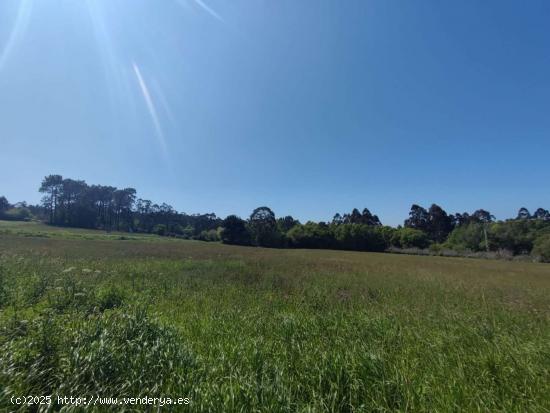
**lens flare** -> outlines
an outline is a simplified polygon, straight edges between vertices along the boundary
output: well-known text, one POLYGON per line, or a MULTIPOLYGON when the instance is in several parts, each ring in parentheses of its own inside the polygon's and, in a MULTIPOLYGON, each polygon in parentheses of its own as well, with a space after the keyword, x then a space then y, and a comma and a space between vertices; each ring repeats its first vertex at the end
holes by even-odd
POLYGON ((4 48, 0 52, 0 71, 2 70, 7 60, 13 49, 23 36, 27 28, 32 10, 33 4, 32 0, 21 0, 19 6, 18 12, 14 24, 4 48))
POLYGON ((108 88, 110 107, 113 112, 117 112, 122 108, 133 108, 135 113, 135 107, 131 95, 131 85, 129 81, 128 64, 120 61, 111 35, 105 22, 104 13, 100 3, 95 0, 86 0, 86 4, 92 25, 100 60, 108 88))
POLYGON ((145 81, 137 64, 134 61, 132 64, 140 89, 147 107, 155 129, 156 135, 164 155, 166 158, 168 153, 165 139, 160 123, 156 108, 150 94, 149 90, 145 81))
POLYGON ((224 19, 215 11, 201 0, 194 0, 196 4, 213 17, 217 19, 222 22, 224 22, 224 19))
POLYGON ((221 22, 225 23, 225 21, 222 16, 209 6, 202 0, 176 0, 179 4, 187 9, 190 9, 190 1, 193 5, 194 4, 214 18, 221 22))

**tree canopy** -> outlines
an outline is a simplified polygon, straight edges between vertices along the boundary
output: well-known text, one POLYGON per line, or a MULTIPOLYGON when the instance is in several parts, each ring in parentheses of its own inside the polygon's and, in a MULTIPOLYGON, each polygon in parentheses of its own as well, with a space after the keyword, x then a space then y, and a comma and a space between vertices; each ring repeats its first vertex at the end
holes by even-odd
POLYGON ((213 213, 191 214, 176 211, 171 205, 139 198, 136 189, 93 184, 52 174, 44 177, 38 191, 43 194, 41 205, 35 206, 20 202, 12 204, 4 196, 0 196, 0 219, 22 220, 41 219, 52 225, 147 233, 231 244, 284 248, 325 248, 367 251, 442 249, 477 252, 506 250, 511 254, 534 254, 542 259, 549 257, 550 215, 548 210, 540 207, 532 213, 525 207, 521 207, 514 218, 498 222, 488 210, 478 209, 471 213, 465 212, 451 214, 435 203, 428 208, 413 203, 403 227, 395 228, 383 225, 378 216, 365 207, 341 214, 337 212, 329 223, 308 221, 304 224, 289 215, 277 218, 273 210, 267 206, 256 207, 246 220, 232 214, 222 220, 213 213))

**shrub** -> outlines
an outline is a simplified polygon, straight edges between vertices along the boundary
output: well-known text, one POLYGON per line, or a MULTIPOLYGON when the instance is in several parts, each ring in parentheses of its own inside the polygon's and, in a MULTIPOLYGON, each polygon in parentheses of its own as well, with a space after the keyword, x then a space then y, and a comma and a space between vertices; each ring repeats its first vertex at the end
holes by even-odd
POLYGON ((334 240, 328 226, 322 226, 313 222, 308 222, 303 225, 299 224, 294 226, 288 231, 287 235, 290 246, 298 248, 329 248, 334 244, 334 240))
POLYGON ((337 244, 337 248, 350 250, 365 251, 383 251, 386 249, 386 245, 383 235, 376 227, 360 224, 341 224, 333 227, 333 232, 334 238, 337 244))
MULTIPOLYGON (((549 223, 542 220, 508 220, 508 221, 493 223, 486 228, 489 243, 489 247, 492 251, 505 250, 510 251, 514 254, 528 254, 532 249, 536 238, 550 231, 550 227, 549 223)), ((484 231, 484 224, 480 223, 472 223, 455 228, 449 236, 445 244, 447 247, 459 250, 486 251, 484 231)), ((510 254, 507 251, 505 255, 510 254)))
POLYGON ((2 219, 16 221, 25 221, 30 220, 30 219, 32 215, 29 209, 24 207, 19 207, 21 208, 12 208, 8 210, 2 214, 2 219))
POLYGON ((429 246, 429 248, 430 252, 436 255, 441 254, 443 250, 443 248, 442 244, 436 243, 434 243, 429 246))
POLYGON ((378 226, 374 228, 381 234, 381 235, 386 245, 386 248, 389 248, 391 246, 396 234, 396 233, 400 230, 389 226, 378 226))
POLYGON ((49 307, 59 313, 62 313, 70 310, 81 311, 91 311, 94 305, 93 298, 84 286, 81 281, 78 281, 70 275, 74 268, 73 267, 66 269, 66 273, 62 274, 61 277, 53 281, 52 288, 48 288, 47 300, 48 300, 49 307))
POLYGON ((98 394, 108 397, 139 397, 180 392, 189 384, 184 381, 185 375, 196 365, 194 357, 175 330, 164 326, 157 321, 149 317, 145 309, 138 307, 126 311, 116 310, 89 317, 47 314, 34 320, 28 327, 9 337, 0 346, 0 384, 11 383, 3 389, 3 396, 8 400, 12 395, 31 394, 45 395, 98 394))
POLYGON ((99 310, 102 311, 115 308, 122 306, 125 300, 125 294, 123 290, 117 287, 112 286, 110 287, 101 289, 98 293, 96 297, 97 305, 99 310))
POLYGON ((213 242, 221 241, 220 240, 220 236, 217 230, 216 229, 212 229, 210 230, 204 230, 198 235, 196 239, 204 241, 213 242))
POLYGON ((461 251, 467 250, 478 251, 485 249, 484 243, 483 224, 477 223, 471 223, 471 224, 459 226, 452 231, 444 245, 449 248, 461 251))
POLYGON ((536 239, 534 243, 533 255, 538 256, 544 262, 550 262, 550 234, 546 234, 536 239))
POLYGON ((424 232, 420 230, 411 228, 401 228, 397 230, 394 236, 394 240, 398 242, 400 247, 405 248, 419 248, 421 249, 429 247, 430 241, 428 235, 424 232))
POLYGON ((171 225, 171 230, 170 232, 175 236, 179 236, 183 235, 184 228, 179 224, 174 224, 176 225, 171 225))
POLYGON ((513 220, 509 221, 495 223, 490 226, 488 233, 491 249, 506 249, 511 251, 515 254, 527 254, 531 252, 536 235, 537 228, 540 224, 536 221, 524 220, 513 220))
POLYGON ((166 225, 162 224, 158 224, 154 226, 152 232, 158 235, 160 235, 162 236, 166 234, 167 230, 167 229, 166 225))

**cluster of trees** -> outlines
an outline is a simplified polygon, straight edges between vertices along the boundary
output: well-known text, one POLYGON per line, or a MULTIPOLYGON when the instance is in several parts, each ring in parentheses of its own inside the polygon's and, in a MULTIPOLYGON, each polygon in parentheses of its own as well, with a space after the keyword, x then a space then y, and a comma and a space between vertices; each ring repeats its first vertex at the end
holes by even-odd
POLYGON ((24 202, 18 202, 14 204, 10 203, 5 196, 0 196, 0 219, 5 220, 12 220, 23 221, 28 220, 35 214, 39 214, 41 208, 36 206, 28 205, 24 202))
POLYGON ((366 208, 361 212, 356 208, 349 214, 336 214, 331 222, 308 222, 303 224, 289 216, 277 219, 272 210, 267 207, 256 208, 246 221, 234 215, 228 216, 222 223, 221 239, 224 243, 270 247, 295 248, 322 248, 367 251, 385 251, 392 248, 409 249, 451 249, 457 251, 491 251, 506 250, 513 254, 526 254, 533 253, 546 260, 550 260, 550 214, 547 210, 540 208, 531 215, 525 208, 521 208, 516 218, 497 222, 490 212, 480 209, 472 213, 463 213, 449 214, 438 205, 434 204, 427 209, 417 205, 412 205, 408 219, 404 220, 404 225, 396 228, 382 225, 379 219, 366 208))
POLYGON ((277 218, 272 210, 265 206, 256 208, 246 220, 232 214, 223 220, 212 213, 188 215, 177 211, 168 204, 156 204, 149 200, 138 198, 135 188, 119 189, 111 186, 89 185, 84 181, 64 178, 59 175, 49 175, 44 178, 39 189, 44 195, 40 206, 28 205, 24 202, 11 205, 5 197, 0 197, 0 219, 28 219, 32 217, 42 219, 53 225, 148 233, 209 241, 221 241, 230 244, 285 248, 323 248, 368 251, 385 251, 389 249, 449 249, 455 251, 493 251, 506 250, 513 254, 534 254, 550 262, 550 211, 539 207, 532 215, 526 208, 521 208, 515 218, 499 221, 488 211, 481 209, 472 212, 449 214, 442 208, 434 203, 427 209, 414 203, 403 225, 396 228, 382 225, 380 219, 366 208, 361 211, 354 209, 349 213, 336 214, 330 222, 307 222, 303 224, 291 216, 277 218))
POLYGON ((488 251, 505 250, 515 255, 532 253, 550 262, 550 214, 547 210, 540 208, 532 216, 525 208, 521 208, 516 218, 496 222, 492 220, 488 222, 473 221, 455 228, 449 235, 443 245, 454 250, 488 251))
POLYGON ((39 191, 44 194, 42 201, 42 212, 46 221, 53 225, 133 232, 156 233, 160 235, 165 235, 208 240, 219 240, 218 229, 223 221, 214 214, 196 214, 190 215, 176 211, 173 207, 165 203, 159 205, 149 200, 138 198, 135 188, 127 188, 119 189, 113 186, 89 185, 84 181, 64 178, 60 175, 48 175, 42 182, 39 191))
POLYGON ((368 251, 383 251, 392 246, 407 248, 413 247, 424 248, 430 244, 430 239, 427 233, 413 227, 404 227, 394 228, 382 225, 378 217, 374 215, 366 208, 361 212, 356 208, 349 214, 336 214, 331 223, 321 222, 309 222, 302 224, 290 216, 277 219, 271 209, 267 207, 261 207, 255 209, 246 221, 234 215, 230 215, 223 221, 221 235, 223 243, 272 247, 309 248, 323 248, 368 251))
POLYGON ((488 212, 481 209, 471 214, 466 213, 449 215, 440 207, 434 204, 427 210, 417 205, 412 206, 409 216, 402 227, 395 228, 382 225, 377 215, 372 214, 366 207, 360 213, 358 209, 342 215, 337 213, 330 223, 320 222, 308 222, 303 224, 289 216, 277 219, 271 208, 263 207, 255 209, 247 221, 233 215, 226 218, 223 223, 222 240, 227 243, 267 246, 311 248, 333 248, 380 251, 392 246, 407 248, 425 248, 431 244, 444 242, 455 228, 472 223, 483 223, 492 222, 495 218, 488 212))

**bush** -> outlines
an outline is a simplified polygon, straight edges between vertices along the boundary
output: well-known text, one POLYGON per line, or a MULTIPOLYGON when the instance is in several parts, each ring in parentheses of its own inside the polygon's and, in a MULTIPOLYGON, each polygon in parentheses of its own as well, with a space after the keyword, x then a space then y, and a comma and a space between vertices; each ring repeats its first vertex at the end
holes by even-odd
POLYGON ((483 224, 477 223, 471 223, 471 224, 459 226, 452 231, 444 245, 449 248, 461 251, 469 250, 474 251, 480 251, 485 249, 483 229, 483 224))
POLYGON ((176 224, 171 226, 171 233, 175 236, 182 236, 183 234, 184 229, 180 224, 176 224))
POLYGON ((393 241, 394 245, 407 249, 408 248, 417 248, 421 249, 429 247, 430 241, 428 235, 424 232, 420 230, 411 228, 399 228, 395 233, 393 237, 393 241))
POLYGON ((381 231, 376 227, 360 224, 341 224, 333 227, 333 234, 337 248, 349 250, 366 251, 380 252, 385 250, 387 246, 381 231))
POLYGON ((125 294, 123 290, 117 287, 112 286, 110 287, 101 289, 98 293, 96 298, 98 309, 102 311, 115 308, 122 306, 125 300, 125 294))
POLYGON ((29 209, 24 207, 19 207, 21 208, 12 208, 6 211, 2 214, 2 219, 16 221, 26 221, 30 220, 32 215, 29 209))
POLYGON ((170 231, 167 231, 166 235, 182 239, 193 239, 194 233, 195 235, 195 230, 193 227, 189 226, 184 227, 180 224, 170 225, 170 231))
POLYGON ((213 242, 215 242, 220 241, 220 237, 219 233, 216 229, 212 229, 210 230, 204 230, 198 235, 196 239, 204 241, 213 242))
POLYGON ((289 245, 298 248, 329 248, 334 245, 334 240, 328 226, 322 226, 313 222, 308 222, 303 225, 299 224, 292 227, 287 234, 289 245))
POLYGON ((429 248, 430 252, 435 255, 437 255, 441 254, 444 248, 443 248, 442 244, 436 243, 434 243, 429 246, 429 248))
POLYGON ((546 262, 550 262, 550 234, 546 234, 536 239, 534 243, 533 254, 535 256, 540 257, 541 261, 546 262))
MULTIPOLYGON (((528 254, 533 248, 534 240, 550 231, 550 223, 540 220, 508 220, 508 221, 492 223, 486 227, 490 251, 506 250, 506 257, 511 252, 514 254, 528 254)), ((468 250, 477 252, 486 250, 484 230, 484 224, 480 223, 472 223, 457 227, 451 233, 445 243, 446 247, 461 251, 468 250)))
POLYGON ((537 221, 525 220, 513 220, 509 221, 495 223, 490 226, 488 233, 491 249, 506 249, 511 251, 515 254, 527 254, 531 252, 538 228, 541 224, 537 221))
POLYGON ((158 235, 160 235, 162 236, 166 234, 167 230, 167 229, 166 225, 162 224, 158 224, 154 226, 152 232, 158 235))
POLYGON ((195 359, 177 332, 150 318, 144 308, 137 307, 126 311, 116 310, 89 317, 47 314, 34 320, 25 328, 19 328, 16 333, 11 330, 9 336, 0 346, 0 385, 3 389, 3 396, 6 401, 13 395, 31 394, 44 395, 70 395, 99 394, 108 397, 142 397, 154 394, 178 394, 190 384, 185 382, 184 375, 195 367, 195 359), (5 383, 10 383, 10 387, 4 387, 5 383))
POLYGON ((378 226, 374 228, 381 234, 381 235, 386 245, 386 248, 390 248, 395 237, 395 234, 400 230, 389 226, 378 226))

